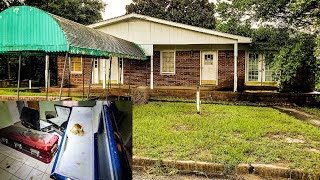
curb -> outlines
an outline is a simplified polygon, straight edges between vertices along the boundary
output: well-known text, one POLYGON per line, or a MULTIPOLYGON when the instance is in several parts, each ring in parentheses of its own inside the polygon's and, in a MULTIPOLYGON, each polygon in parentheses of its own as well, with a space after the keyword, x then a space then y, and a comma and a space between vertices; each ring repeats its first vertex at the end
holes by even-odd
MULTIPOLYGON (((225 174, 227 169, 224 165, 215 163, 201 162, 194 161, 164 160, 155 159, 142 157, 133 156, 133 166, 138 169, 142 169, 146 167, 150 167, 151 168, 156 166, 160 164, 161 167, 166 168, 173 168, 179 171, 177 173, 197 173, 204 174, 208 176, 212 176, 223 175, 225 174)), ((281 178, 296 179, 308 180, 312 179, 316 180, 320 180, 320 172, 316 173, 312 173, 297 169, 292 169, 285 167, 273 165, 263 164, 240 164, 235 167, 235 170, 231 173, 238 175, 247 175, 251 174, 263 177, 281 178)))

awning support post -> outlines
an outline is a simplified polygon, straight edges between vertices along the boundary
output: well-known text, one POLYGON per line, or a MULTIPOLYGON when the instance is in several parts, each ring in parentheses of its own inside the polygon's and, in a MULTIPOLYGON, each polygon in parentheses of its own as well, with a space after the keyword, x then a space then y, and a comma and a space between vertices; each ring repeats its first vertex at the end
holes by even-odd
POLYGON ((150 72, 150 89, 152 90, 154 88, 153 79, 153 55, 151 55, 150 60, 150 67, 151 65, 150 72))
POLYGON ((61 83, 60 91, 59 95, 59 99, 61 102, 62 90, 64 82, 64 78, 66 67, 66 65, 68 57, 68 53, 66 53, 66 57, 65 58, 63 71, 61 83))
POLYGON ((106 66, 107 64, 106 59, 103 59, 103 89, 106 89, 106 71, 107 67, 106 66))
POLYGON ((93 57, 91 63, 90 76, 88 84, 89 85, 88 89, 87 100, 89 100, 90 92, 91 85, 92 79, 93 73, 92 75, 93 71, 94 59, 93 57))
POLYGON ((71 82, 70 84, 71 76, 71 71, 72 71, 71 67, 72 69, 71 64, 71 59, 72 58, 68 57, 68 65, 69 63, 68 68, 69 66, 68 70, 69 68, 68 79, 68 97, 70 97, 70 86, 71 82))
POLYGON ((20 83, 21 69, 21 55, 19 55, 19 62, 18 77, 17 92, 17 100, 19 101, 20 100, 20 96, 19 92, 20 88, 20 83))
POLYGON ((46 85, 45 83, 46 91, 46 100, 48 100, 48 96, 49 82, 49 57, 47 54, 45 57, 45 62, 46 60, 45 65, 45 77, 46 79, 45 81, 46 85))
POLYGON ((109 62, 109 73, 108 77, 109 75, 108 80, 108 91, 107 95, 108 97, 110 92, 111 86, 111 72, 112 62, 112 58, 111 55, 109 59, 110 59, 109 62))
POLYGON ((84 72, 85 62, 83 61, 83 57, 81 56, 82 70, 82 101, 84 101, 85 92, 84 91, 84 72))
POLYGON ((237 67, 238 51, 238 43, 237 41, 234 45, 234 92, 237 92, 237 67))

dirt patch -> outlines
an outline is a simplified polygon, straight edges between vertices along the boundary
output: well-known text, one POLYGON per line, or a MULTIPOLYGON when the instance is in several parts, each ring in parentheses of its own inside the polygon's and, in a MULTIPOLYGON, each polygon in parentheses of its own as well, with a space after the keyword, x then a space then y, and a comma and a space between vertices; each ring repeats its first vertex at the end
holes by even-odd
POLYGON ((177 124, 175 125, 174 125, 170 128, 174 131, 178 131, 176 132, 183 131, 191 131, 193 128, 190 126, 183 124, 177 124))
POLYGON ((316 153, 320 153, 320 150, 314 148, 310 148, 309 150, 308 148, 308 151, 316 153))
POLYGON ((305 141, 301 139, 299 139, 287 137, 285 140, 289 143, 305 143, 305 141))
POLYGON ((320 120, 312 119, 310 121, 311 124, 317 125, 315 126, 320 126, 320 120))
POLYGON ((282 132, 269 132, 271 133, 267 133, 264 137, 265 137, 275 140, 281 139, 287 135, 286 133, 282 132))
POLYGON ((287 134, 283 132, 271 132, 273 133, 269 133, 264 136, 273 140, 284 140, 289 143, 305 143, 305 140, 303 136, 299 135, 295 136, 294 138, 287 134))

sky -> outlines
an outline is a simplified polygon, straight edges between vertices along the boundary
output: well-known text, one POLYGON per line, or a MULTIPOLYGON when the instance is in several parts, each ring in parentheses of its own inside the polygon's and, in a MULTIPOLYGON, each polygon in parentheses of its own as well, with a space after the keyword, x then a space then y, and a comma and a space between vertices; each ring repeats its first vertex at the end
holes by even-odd
MULTIPOLYGON (((124 15, 126 11, 125 10, 125 6, 131 3, 133 1, 131 0, 102 0, 107 4, 106 9, 103 15, 103 19, 108 19, 119 16, 124 15)), ((209 0, 209 2, 216 2, 216 0, 209 0)))

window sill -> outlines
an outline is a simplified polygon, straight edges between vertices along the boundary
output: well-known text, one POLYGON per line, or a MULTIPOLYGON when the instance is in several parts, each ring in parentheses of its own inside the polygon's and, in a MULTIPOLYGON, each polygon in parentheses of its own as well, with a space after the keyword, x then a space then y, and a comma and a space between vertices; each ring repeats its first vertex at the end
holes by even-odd
POLYGON ((175 73, 160 73, 160 75, 166 75, 170 76, 171 75, 175 75, 175 73))
POLYGON ((71 74, 82 74, 82 72, 75 72, 71 71, 71 74))
POLYGON ((253 81, 248 81, 244 84, 247 86, 277 86, 277 82, 269 81, 265 82, 253 81))

